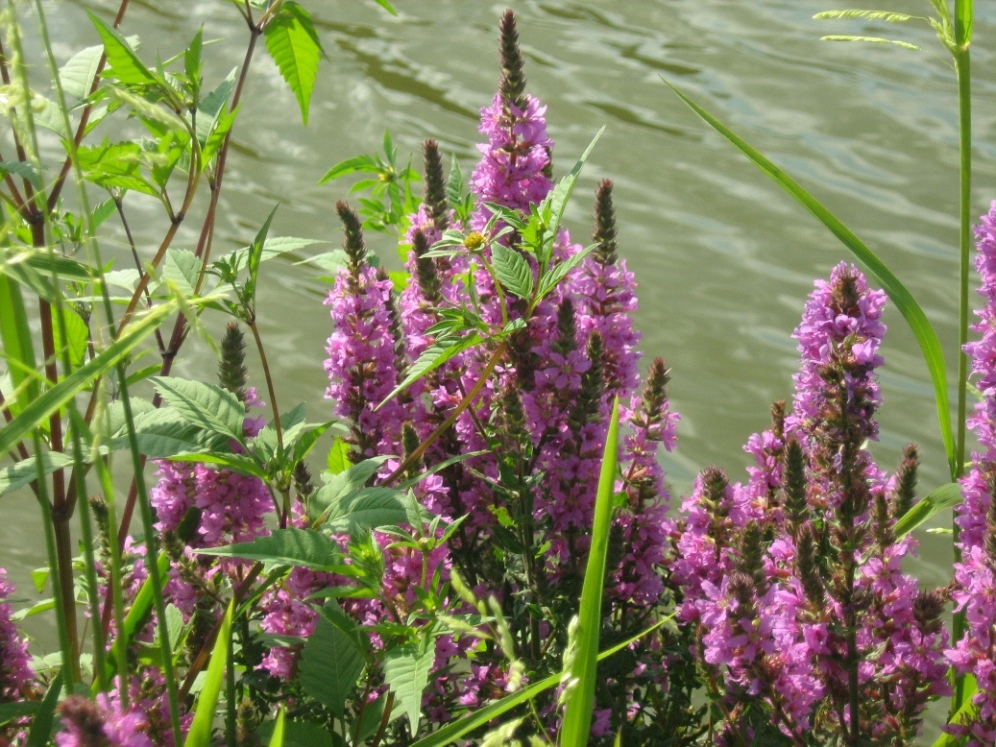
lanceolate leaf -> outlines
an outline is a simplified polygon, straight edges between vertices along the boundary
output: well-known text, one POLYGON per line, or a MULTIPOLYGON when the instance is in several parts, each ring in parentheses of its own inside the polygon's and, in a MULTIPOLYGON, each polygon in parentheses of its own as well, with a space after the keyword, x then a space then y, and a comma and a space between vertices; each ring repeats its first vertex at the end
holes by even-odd
POLYGON ((388 401, 415 381, 434 370, 461 352, 484 341, 477 332, 472 332, 460 338, 452 338, 438 342, 428 347, 413 364, 400 384, 386 396, 379 406, 388 401))
POLYGON ((0 337, 13 387, 17 394, 15 399, 8 398, 12 413, 16 415, 31 402, 36 401, 40 390, 40 385, 34 375, 36 368, 32 338, 22 294, 19 285, 0 272, 0 337))
POLYGON ((194 709, 194 717, 183 747, 208 747, 211 743, 212 727, 215 713, 227 672, 229 647, 230 642, 233 610, 234 602, 228 607, 212 651, 205 681, 194 709))
POLYGON ((963 500, 960 483, 949 483, 936 489, 914 505, 896 523, 895 532, 900 537, 915 529, 939 512, 959 505, 963 500))
POLYGON ((259 266, 265 241, 278 206, 274 206, 261 227, 249 248, 247 259, 249 277, 245 285, 246 296, 250 304, 254 303, 259 266))
POLYGON ((60 70, 59 77, 65 94, 78 100, 88 96, 97 72, 98 65, 103 50, 103 46, 93 46, 84 48, 75 54, 60 70))
POLYGON ((431 637, 427 636, 417 643, 403 645, 389 650, 385 656, 384 667, 384 678, 390 688, 395 694, 397 706, 392 716, 407 713, 413 734, 417 733, 419 723, 422 697, 423 692, 428 684, 429 674, 434 660, 435 652, 431 637))
POLYGON ((908 290, 874 252, 820 202, 777 166, 671 84, 665 81, 672 91, 702 119, 726 138, 784 190, 818 219, 843 243, 880 283, 909 325, 920 347, 933 383, 940 430, 952 477, 958 473, 947 388, 947 376, 943 352, 936 333, 922 309, 908 290))
POLYGON ((358 490, 345 496, 327 509, 324 525, 331 532, 347 532, 354 535, 382 526, 403 523, 408 519, 402 492, 394 488, 372 487, 358 490))
POLYGON ((141 61, 130 44, 118 31, 101 19, 88 11, 88 15, 103 40, 109 66, 117 80, 123 84, 140 85, 150 85, 158 82, 155 76, 141 61))
POLYGON ((47 475, 58 469, 72 465, 73 459, 68 455, 58 452, 43 453, 40 457, 34 456, 23 460, 13 465, 0 470, 0 496, 28 484, 38 478, 38 464, 40 460, 42 472, 47 475))
POLYGON ((549 230, 554 237, 558 229, 568 202, 584 165, 593 150, 595 145, 604 131, 604 125, 596 134, 580 158, 572 168, 570 172, 557 183, 544 203, 548 204, 552 214, 552 218, 549 230))
POLYGON ((508 291, 519 298, 528 300, 532 293, 533 287, 533 273, 526 259, 517 251, 496 243, 492 245, 492 264, 497 278, 508 291))
POLYGON ((619 421, 619 405, 617 397, 614 402, 604 449, 595 503, 591 544, 586 568, 578 617, 577 650, 571 670, 571 678, 577 680, 577 684, 567 697, 561 740, 562 747, 586 747, 589 740, 596 686, 599 636, 601 625, 603 588, 605 579, 617 462, 619 421))
POLYGON ((310 99, 317 75, 322 49, 309 13, 298 3, 288 0, 274 19, 265 27, 265 43, 281 74, 290 87, 300 105, 303 122, 307 124, 310 99))
POLYGON ((364 666, 362 652, 348 635, 323 616, 319 616, 315 631, 309 638, 303 650, 299 668, 299 681, 306 692, 340 717, 344 715, 346 702, 353 690, 364 666))
POLYGON ((245 417, 245 407, 232 392, 219 387, 177 377, 153 377, 152 381, 164 399, 191 423, 196 424, 212 433, 223 434, 240 442, 243 438, 243 424, 245 417))
POLYGON ((341 561, 341 551, 338 544, 329 537, 317 531, 292 528, 274 530, 271 534, 246 543, 241 543, 213 548, 196 550, 198 554, 241 558, 273 565, 285 565, 310 568, 316 570, 327 570, 341 561))

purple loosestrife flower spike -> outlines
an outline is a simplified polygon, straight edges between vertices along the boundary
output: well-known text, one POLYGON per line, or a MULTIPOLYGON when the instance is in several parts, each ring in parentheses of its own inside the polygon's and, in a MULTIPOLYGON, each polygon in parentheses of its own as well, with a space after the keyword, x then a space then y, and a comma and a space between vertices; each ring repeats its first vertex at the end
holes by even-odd
POLYGON ((996 742, 996 583, 996 200, 976 230, 978 252, 975 263, 982 280, 979 292, 986 301, 972 330, 981 333, 981 339, 965 345, 965 352, 972 358, 972 371, 982 396, 968 422, 978 438, 980 450, 972 454, 972 468, 960 481, 964 500, 955 510, 961 561, 955 564, 955 583, 951 595, 957 610, 964 613, 966 630, 963 635, 946 654, 958 673, 975 675, 978 688, 971 702, 978 709, 974 719, 964 726, 948 728, 955 733, 967 737, 969 747, 988 747, 996 742))
POLYGON ((0 703, 10 702, 19 700, 22 693, 28 688, 34 677, 30 664, 27 641, 20 636, 12 618, 12 608, 7 600, 14 594, 14 585, 8 581, 5 569, 0 569, 0 703))

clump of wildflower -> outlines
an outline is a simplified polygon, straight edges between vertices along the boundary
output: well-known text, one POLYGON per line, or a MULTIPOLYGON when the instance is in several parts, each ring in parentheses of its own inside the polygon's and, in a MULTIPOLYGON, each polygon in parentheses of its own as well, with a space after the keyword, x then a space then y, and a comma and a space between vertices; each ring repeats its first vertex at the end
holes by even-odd
POLYGON ((953 733, 966 737, 969 747, 983 747, 996 742, 996 657, 996 202, 995 201, 976 229, 978 254, 975 263, 982 280, 980 292, 986 301, 973 328, 982 338, 965 346, 965 351, 972 359, 972 374, 978 377, 977 385, 982 395, 969 422, 978 439, 980 450, 972 454, 972 469, 960 480, 964 499, 956 509, 956 522, 959 528, 958 542, 961 552, 961 561, 955 564, 955 581, 951 595, 957 611, 964 613, 965 632, 947 653, 948 659, 960 674, 972 674, 976 679, 978 688, 971 701, 977 710, 970 723, 948 727, 953 733))
POLYGON ((26 693, 34 678, 30 663, 27 641, 21 637, 12 618, 12 610, 9 601, 14 592, 14 586, 7 578, 6 570, 0 568, 0 703, 13 702, 26 693))

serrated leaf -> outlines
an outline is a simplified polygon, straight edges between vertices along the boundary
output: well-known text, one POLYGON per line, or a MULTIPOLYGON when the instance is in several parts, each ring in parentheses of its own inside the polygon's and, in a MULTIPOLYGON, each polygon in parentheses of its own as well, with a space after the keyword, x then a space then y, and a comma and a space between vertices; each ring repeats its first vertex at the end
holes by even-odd
POLYGON ((233 68, 222 82, 198 103, 196 131, 199 143, 205 144, 235 87, 237 68, 233 68))
POLYGON ((527 260, 517 251, 496 243, 491 246, 492 254, 492 265, 499 282, 511 293, 520 298, 528 300, 532 294, 534 281, 532 270, 527 260))
MULTIPOLYGON (((207 433, 198 425, 188 422, 183 415, 172 408, 161 408, 136 415, 134 421, 137 441, 140 452, 153 459, 170 457, 186 452, 213 451, 223 449, 228 445, 228 436, 207 433)), ((129 441, 124 432, 116 432, 110 441, 110 449, 128 448, 129 441)))
POLYGON ((111 85, 106 88, 109 98, 128 108, 147 124, 158 123, 171 132, 187 132, 187 125, 181 118, 161 104, 148 100, 120 86, 111 85))
POLYGON ((38 465, 40 462, 42 474, 47 475, 57 470, 73 464, 73 459, 68 455, 58 452, 45 452, 39 456, 32 456, 4 469, 0 470, 0 496, 9 493, 34 481, 38 475, 38 465))
POLYGON ((537 296, 537 301, 543 298, 550 292, 576 267, 580 264, 587 255, 597 247, 597 243, 586 247, 554 266, 545 273, 540 280, 537 296))
POLYGON ((948 483, 932 491, 908 510, 903 516, 899 518, 895 526, 896 535, 901 537, 920 526, 937 513, 961 504, 963 499, 960 483, 948 483))
POLYGON ((154 85, 159 82, 156 77, 142 62, 129 42, 118 31, 94 14, 87 11, 88 16, 100 35, 103 42, 108 64, 115 78, 123 84, 132 85, 154 85))
POLYGON ((324 525, 327 530, 333 532, 345 532, 355 536, 366 532, 381 526, 404 523, 408 519, 402 492, 394 488, 380 487, 370 487, 360 489, 344 496, 326 508, 324 525))
POLYGON ((79 162, 85 179, 108 189, 130 189, 152 195, 156 195, 158 191, 156 187, 148 182, 141 172, 143 154, 140 144, 132 142, 110 143, 106 140, 100 146, 85 146, 78 149, 79 162))
POLYGON ((324 617, 320 615, 315 629, 303 649, 298 671, 298 680, 307 694, 327 707, 340 718, 344 717, 346 704, 364 668, 362 652, 347 633, 341 630, 324 617))
POLYGON ((266 26, 264 34, 266 47, 284 79, 288 84, 298 101, 301 111, 303 123, 307 126, 310 99, 316 78, 320 59, 323 53, 322 48, 309 13, 298 3, 288 0, 274 19, 266 26))
POLYGON ((407 374, 400 384, 391 391, 377 407, 380 407, 414 382, 434 370, 465 350, 483 342, 483 338, 475 331, 460 338, 439 341, 425 349, 418 359, 410 367, 407 374))
POLYGON ((164 280, 174 285, 179 292, 186 296, 195 296, 195 290, 200 272, 201 262, 194 252, 184 249, 172 248, 167 251, 162 264, 162 276, 164 280))
POLYGON ((91 46, 83 49, 72 56, 60 70, 59 77, 64 93, 73 98, 80 100, 86 98, 89 94, 97 73, 100 58, 104 50, 102 46, 91 46))
POLYGON ((241 442, 243 438, 243 425, 245 417, 245 406, 233 393, 220 387, 176 377, 153 377, 152 381, 166 402, 182 414, 187 421, 197 425, 213 433, 222 434, 241 442))
POLYGON ((406 644, 388 650, 385 656, 383 668, 385 681, 395 694, 396 707, 392 715, 400 715, 404 713, 408 714, 412 734, 417 733, 420 717, 422 694, 427 686, 435 654, 431 638, 425 637, 416 644, 406 644))
POLYGON ((41 172, 31 163, 20 161, 0 161, 0 176, 12 175, 17 176, 28 181, 37 189, 41 189, 43 184, 41 172))
POLYGON ((886 39, 887 38, 852 35, 827 35, 820 38, 824 41, 845 42, 860 42, 880 44, 889 44, 903 48, 916 51, 920 51, 919 47, 910 43, 898 40, 886 39))
POLYGON ((336 437, 327 455, 327 465, 330 472, 334 475, 344 472, 351 466, 349 459, 349 445, 340 437, 336 437))
POLYGON ((309 529, 288 528, 275 530, 269 535, 257 538, 250 542, 233 544, 214 548, 195 550, 197 554, 240 558, 276 566, 290 565, 289 566, 310 568, 316 570, 326 570, 341 562, 342 552, 337 542, 325 534, 309 529))
POLYGON ((57 357, 62 361, 67 356, 72 370, 78 367, 85 359, 89 343, 89 328, 80 316, 70 308, 64 308, 60 311, 52 315, 53 331, 55 341, 57 357))

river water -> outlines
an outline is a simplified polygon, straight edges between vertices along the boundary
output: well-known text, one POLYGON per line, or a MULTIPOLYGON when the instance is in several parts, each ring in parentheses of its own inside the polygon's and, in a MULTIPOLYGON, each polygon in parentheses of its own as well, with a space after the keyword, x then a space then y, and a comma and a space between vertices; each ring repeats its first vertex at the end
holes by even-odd
MULTIPOLYGON (((309 2, 327 55, 312 100, 309 126, 302 128, 296 102, 265 54, 257 55, 237 128, 218 221, 216 251, 246 244, 275 204, 281 203, 271 234, 341 240, 332 204, 346 195, 347 182, 315 186, 328 167, 345 158, 378 150, 385 128, 417 164, 421 140, 432 135, 470 171, 476 155, 478 109, 490 101, 498 79, 496 23, 505 6, 516 10, 530 91, 545 103, 559 174, 575 160, 602 124, 607 128, 586 168, 567 218, 576 238, 590 232, 590 199, 595 183, 605 177, 615 180, 621 252, 640 281, 638 323, 646 359, 662 355, 672 368, 671 400, 681 415, 678 450, 664 459, 674 495, 686 495, 698 469, 717 463, 740 480, 747 459, 741 448, 750 434, 767 426, 771 400, 790 397, 797 356, 791 336, 813 282, 848 254, 839 242, 687 109, 661 79, 681 88, 811 190, 884 259, 919 300, 940 335, 953 379, 957 334, 957 156, 956 87, 949 56, 926 22, 899 25, 811 20, 817 11, 850 7, 832 0, 606 0, 493 3, 474 0, 396 0, 399 17, 390 17, 370 1, 309 2), (887 45, 821 42, 826 33, 893 35, 923 48, 918 52, 887 45)), ((326 287, 307 266, 293 264, 300 256, 267 262, 259 300, 261 325, 284 408, 305 400, 311 420, 325 419, 323 345, 331 327, 322 302, 326 287)), ((891 307, 886 316, 880 440, 870 447, 884 467, 894 466, 905 443, 915 441, 922 449, 921 495, 947 481, 929 378, 906 322, 891 307)), ((175 55, 203 23, 215 81, 241 62, 247 38, 243 22, 225 2, 152 3, 132 1, 124 31, 141 34, 144 59, 175 55)), ((976 149, 974 214, 981 214, 996 195, 993 128, 996 115, 996 73, 990 39, 996 27, 990 4, 978 3, 973 53, 976 149)), ((29 597, 28 570, 43 563, 32 502, 19 496, 8 501, 0 531, 3 561, 29 597)), ((65 1, 46 3, 60 60, 98 39, 79 9, 65 1)), ((921 533, 922 556, 909 566, 927 584, 946 584, 950 573, 950 541, 943 535, 921 533)), ((211 381, 215 365, 204 345, 187 346, 177 372, 211 381)), ((879 8, 927 14, 930 3, 880 0, 879 8)), ((132 223, 153 225, 154 210, 137 201, 132 223)), ((367 241, 387 258, 395 255, 390 240, 374 233, 367 241)), ((108 19, 117 5, 102 0, 83 4, 108 19)), ((162 230, 140 230, 140 239, 157 242, 162 230)), ((932 525, 951 525, 947 515, 932 525)))

